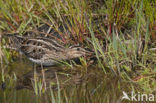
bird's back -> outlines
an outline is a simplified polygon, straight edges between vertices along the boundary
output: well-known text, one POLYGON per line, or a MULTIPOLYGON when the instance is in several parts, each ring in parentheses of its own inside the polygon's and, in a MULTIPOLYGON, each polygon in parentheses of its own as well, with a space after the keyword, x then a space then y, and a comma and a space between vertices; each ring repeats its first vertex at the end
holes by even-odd
POLYGON ((47 64, 49 65, 53 64, 54 59, 55 60, 60 59, 55 57, 57 57, 57 54, 61 53, 59 52, 64 52, 65 48, 61 45, 55 40, 50 38, 42 37, 38 37, 24 36, 20 36, 16 34, 8 34, 4 36, 7 40, 8 44, 7 42, 8 46, 7 46, 9 49, 13 49, 22 53, 23 54, 29 59, 34 62, 38 64, 42 64, 40 63, 47 65, 47 64), (51 61, 52 59, 53 61, 51 61))

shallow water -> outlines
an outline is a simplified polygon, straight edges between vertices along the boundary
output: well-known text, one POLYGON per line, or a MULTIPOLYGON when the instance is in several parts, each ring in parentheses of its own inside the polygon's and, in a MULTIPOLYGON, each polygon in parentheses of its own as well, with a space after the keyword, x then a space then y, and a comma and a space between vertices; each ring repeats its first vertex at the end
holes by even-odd
MULTIPOLYGON (((14 62, 10 64, 4 68, 2 69, 5 71, 5 75, 7 79, 5 81, 4 86, 5 87, 0 89, 0 103, 47 103, 51 102, 62 103, 121 103, 122 91, 131 91, 129 86, 131 84, 122 80, 118 77, 114 75, 113 74, 112 72, 105 74, 102 70, 102 69, 97 68, 93 65, 88 68, 87 71, 83 68, 79 66, 69 67, 69 66, 47 67, 42 68, 33 66, 29 61, 21 59, 17 59, 16 62, 14 62)), ((128 100, 123 100, 122 103, 126 102, 128 100)))

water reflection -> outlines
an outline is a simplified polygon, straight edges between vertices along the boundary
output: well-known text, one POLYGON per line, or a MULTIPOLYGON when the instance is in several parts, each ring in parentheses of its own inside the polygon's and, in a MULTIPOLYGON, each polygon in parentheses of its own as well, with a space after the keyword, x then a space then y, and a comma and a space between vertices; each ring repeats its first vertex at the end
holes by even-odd
POLYGON ((34 89, 35 85, 35 83, 41 83, 42 88, 46 89, 50 87, 51 85, 53 89, 54 89, 58 87, 58 82, 60 87, 61 88, 68 85, 72 85, 79 84, 83 81, 89 77, 86 75, 84 75, 74 69, 70 70, 72 69, 67 69, 67 68, 65 69, 61 67, 48 67, 44 68, 38 67, 37 68, 30 71, 25 74, 21 77, 20 78, 17 82, 16 89, 24 89, 22 88, 34 89))
MULTIPOLYGON (((84 68, 77 66, 72 67, 72 68, 67 66, 49 67, 43 67, 45 68, 37 67, 33 68, 32 64, 29 62, 25 61, 17 60, 18 61, 13 63, 6 69, 10 70, 10 74, 12 73, 16 73, 18 80, 17 78, 16 85, 13 87, 12 85, 12 90, 7 90, 7 95, 7 97, 3 98, 4 96, 3 92, 6 92, 6 91, 0 92, 0 95, 2 102, 6 101, 8 102, 9 95, 15 95, 15 93, 18 101, 20 101, 15 103, 20 103, 21 100, 30 100, 25 103, 49 103, 50 100, 51 102, 51 91, 55 90, 53 92, 56 98, 58 95, 58 89, 60 89, 61 99, 62 103, 66 103, 67 101, 71 101, 71 103, 80 103, 78 102, 85 103, 96 103, 100 103, 104 101, 109 101, 105 103, 117 103, 117 101, 119 101, 118 103, 120 103, 120 98, 122 95, 122 91, 127 91, 130 87, 127 86, 131 83, 129 83, 121 81, 120 80, 117 76, 113 75, 113 73, 109 72, 106 74, 103 72, 101 68, 96 68, 95 64, 87 68, 89 69, 83 71, 84 68), (36 96, 36 88, 38 92, 40 89, 42 93, 40 97, 36 96), (36 100, 37 97, 37 102, 36 100)), ((14 98, 10 99, 14 101, 14 98)))

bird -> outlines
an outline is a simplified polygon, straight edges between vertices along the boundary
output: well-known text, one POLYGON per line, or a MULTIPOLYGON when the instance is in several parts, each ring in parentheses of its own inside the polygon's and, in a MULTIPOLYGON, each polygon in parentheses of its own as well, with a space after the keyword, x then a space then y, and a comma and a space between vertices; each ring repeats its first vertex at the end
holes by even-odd
POLYGON ((9 38, 10 44, 10 49, 13 49, 23 54, 31 61, 36 64, 38 64, 44 66, 51 66, 61 62, 64 61, 70 60, 84 56, 91 55, 93 52, 90 50, 85 49, 78 45, 73 45, 69 47, 66 47, 62 45, 57 41, 55 39, 44 37, 39 37, 41 36, 35 37, 25 36, 21 36, 17 34, 5 34, 4 36, 8 38, 9 38))

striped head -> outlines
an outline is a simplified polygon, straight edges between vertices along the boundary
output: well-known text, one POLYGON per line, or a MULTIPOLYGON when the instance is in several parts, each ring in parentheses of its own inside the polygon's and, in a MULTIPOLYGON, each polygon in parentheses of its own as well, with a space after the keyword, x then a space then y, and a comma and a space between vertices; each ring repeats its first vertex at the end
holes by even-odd
POLYGON ((20 36, 18 33, 8 34, 10 33, 6 34, 3 34, 3 38, 5 41, 4 46, 5 44, 5 48, 16 50, 19 50, 20 47, 22 42, 25 40, 25 37, 20 36))
POLYGON ((90 55, 91 55, 94 53, 90 50, 88 50, 79 46, 72 46, 68 48, 68 50, 67 54, 70 59, 76 58, 83 57, 90 55))

